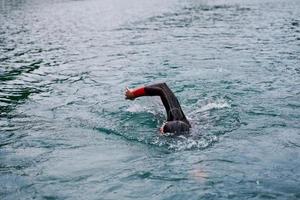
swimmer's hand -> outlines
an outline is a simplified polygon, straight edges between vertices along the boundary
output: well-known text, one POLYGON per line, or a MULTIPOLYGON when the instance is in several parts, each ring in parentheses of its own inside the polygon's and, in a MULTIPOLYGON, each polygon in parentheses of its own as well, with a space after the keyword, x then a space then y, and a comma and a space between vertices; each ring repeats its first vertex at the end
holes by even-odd
POLYGON ((164 129, 164 127, 166 123, 165 121, 160 128, 159 130, 161 135, 164 135, 165 134, 164 129))
POLYGON ((159 130, 161 135, 165 134, 164 133, 163 129, 164 131, 164 125, 166 124, 163 124, 160 128, 159 130))
POLYGON ((125 93, 125 99, 134 100, 135 98, 134 94, 133 94, 132 90, 127 87, 126 86, 125 93))

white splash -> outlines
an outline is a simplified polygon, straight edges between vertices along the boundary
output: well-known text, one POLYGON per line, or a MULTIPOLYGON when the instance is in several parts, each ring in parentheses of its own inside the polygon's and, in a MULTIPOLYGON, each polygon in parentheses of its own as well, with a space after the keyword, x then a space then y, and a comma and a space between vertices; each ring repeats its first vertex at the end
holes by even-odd
POLYGON ((146 108, 138 104, 132 104, 134 105, 130 105, 126 110, 126 111, 134 113, 139 112, 143 112, 147 109, 146 108))
POLYGON ((182 150, 201 149, 206 148, 210 145, 218 140, 217 136, 211 135, 212 136, 207 136, 200 138, 196 138, 181 136, 177 137, 177 140, 173 140, 175 141, 169 143, 168 145, 168 149, 173 150, 181 151, 182 150))
POLYGON ((130 105, 126 110, 127 112, 136 113, 144 113, 142 112, 150 113, 154 115, 159 115, 164 112, 162 111, 164 110, 160 110, 159 108, 149 104, 146 105, 148 106, 144 106, 140 104, 132 104, 134 105, 130 105))
POLYGON ((206 111, 210 110, 215 109, 230 108, 230 104, 229 104, 224 100, 222 99, 218 99, 218 100, 206 102, 208 103, 202 106, 198 109, 197 109, 192 113, 197 113, 206 111))

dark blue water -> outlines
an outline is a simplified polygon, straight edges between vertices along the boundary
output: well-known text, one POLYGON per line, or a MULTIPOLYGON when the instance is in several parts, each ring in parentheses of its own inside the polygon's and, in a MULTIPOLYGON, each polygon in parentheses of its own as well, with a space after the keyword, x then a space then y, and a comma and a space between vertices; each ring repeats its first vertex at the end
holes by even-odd
POLYGON ((0 199, 171 199, 300 199, 300 0, 256 0, 252 1, 234 0, 188 0, 184 1, 164 0, 145 1, 131 0, 86 0, 82 1, 62 0, 0 0, 0 199), (165 118, 164 110, 158 98, 142 98, 135 101, 125 101, 123 92, 126 86, 133 87, 155 82, 167 82, 178 98, 193 127, 190 137, 169 137, 160 135, 158 130, 165 118))

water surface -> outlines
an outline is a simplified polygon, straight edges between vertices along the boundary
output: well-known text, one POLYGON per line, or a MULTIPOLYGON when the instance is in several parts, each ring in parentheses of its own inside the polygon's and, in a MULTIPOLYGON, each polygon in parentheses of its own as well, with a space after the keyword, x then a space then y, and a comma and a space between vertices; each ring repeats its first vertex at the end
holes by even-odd
POLYGON ((0 0, 0 199, 194 199, 300 199, 300 67, 300 2, 296 0, 265 0, 261 1, 225 0, 148 1, 128 0, 101 1, 93 0, 74 1, 70 0, 14 0, 10 1, 0 0), (132 102, 124 100, 123 91, 126 86, 133 87, 155 82, 167 82, 178 98, 193 127, 190 137, 172 137, 160 136, 158 130, 165 118, 164 110, 158 98, 142 98, 132 102))

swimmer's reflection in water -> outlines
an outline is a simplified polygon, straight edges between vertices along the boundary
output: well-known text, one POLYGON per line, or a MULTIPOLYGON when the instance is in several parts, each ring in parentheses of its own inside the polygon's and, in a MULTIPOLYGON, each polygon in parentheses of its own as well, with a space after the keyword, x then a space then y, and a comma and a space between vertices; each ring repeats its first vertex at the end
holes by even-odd
POLYGON ((126 88, 125 94, 125 98, 130 100, 134 100, 136 98, 143 96, 160 96, 160 97, 165 108, 167 113, 167 120, 162 126, 160 129, 161 134, 162 133, 172 133, 176 135, 186 134, 189 133, 191 126, 189 122, 184 114, 178 101, 175 95, 174 94, 167 85, 166 83, 158 83, 160 84, 155 84, 141 87, 132 89, 126 88))

